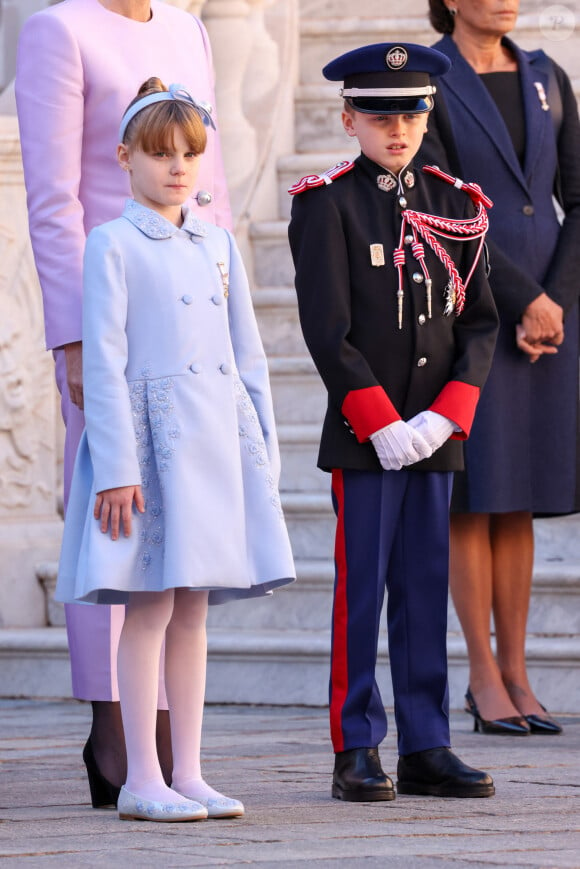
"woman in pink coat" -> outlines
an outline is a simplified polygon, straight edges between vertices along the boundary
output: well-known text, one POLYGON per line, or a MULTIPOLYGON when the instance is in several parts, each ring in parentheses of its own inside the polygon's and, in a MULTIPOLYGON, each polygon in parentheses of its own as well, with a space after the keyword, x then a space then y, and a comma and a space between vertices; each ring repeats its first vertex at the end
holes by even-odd
MULTIPOLYGON (((211 52, 206 30, 198 19, 160 0, 65 0, 30 17, 23 28, 18 48, 16 92, 32 244, 43 295, 47 349, 53 350, 66 430, 65 451, 65 506, 76 450, 84 426, 81 357, 82 264, 86 236, 93 227, 120 215, 129 192, 128 179, 115 161, 119 119, 141 82, 154 74, 163 80, 180 82, 199 101, 215 104, 211 52)), ((125 776, 125 752, 116 674, 116 651, 125 608, 69 605, 66 612, 74 697, 92 701, 93 723, 84 752, 94 808, 114 803, 125 776)), ((189 206, 204 219, 228 228, 231 220, 218 136, 213 136, 203 157, 196 189, 189 206)), ((172 769, 168 714, 164 711, 158 715, 158 748, 163 771, 172 769)), ((161 678, 159 694, 159 709, 166 710, 166 698, 161 678)))

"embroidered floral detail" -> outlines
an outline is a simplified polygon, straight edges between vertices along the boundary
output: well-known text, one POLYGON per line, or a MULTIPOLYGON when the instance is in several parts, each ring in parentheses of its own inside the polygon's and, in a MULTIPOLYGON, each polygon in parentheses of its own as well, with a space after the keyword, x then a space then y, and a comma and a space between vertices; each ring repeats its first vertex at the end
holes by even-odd
MULTIPOLYGON (((143 570, 150 568, 155 556, 155 550, 160 550, 164 542, 163 521, 162 474, 168 470, 175 451, 173 444, 180 438, 180 429, 172 415, 174 408, 171 395, 174 384, 172 378, 162 378, 157 380, 141 380, 130 383, 129 388, 142 484, 146 499, 146 511, 143 517, 140 535, 141 547, 141 565, 143 570)), ((146 365, 142 370, 144 377, 150 372, 150 366, 146 365)))
POLYGON ((278 490, 276 483, 270 471, 269 459, 260 422, 254 405, 240 377, 234 374, 233 379, 234 390, 239 417, 238 429, 241 445, 244 444, 246 450, 252 458, 256 468, 266 471, 265 480, 270 492, 270 502, 283 520, 283 513, 278 490), (245 421, 239 420, 241 415, 245 421))
MULTIPOLYGON (((176 234, 178 227, 155 211, 146 207, 130 198, 126 203, 123 216, 150 238, 155 239, 165 239, 170 238, 176 234)), ((206 225, 194 215, 188 208, 184 207, 182 212, 183 216, 183 222, 181 229, 192 235, 206 237, 208 233, 206 225)))

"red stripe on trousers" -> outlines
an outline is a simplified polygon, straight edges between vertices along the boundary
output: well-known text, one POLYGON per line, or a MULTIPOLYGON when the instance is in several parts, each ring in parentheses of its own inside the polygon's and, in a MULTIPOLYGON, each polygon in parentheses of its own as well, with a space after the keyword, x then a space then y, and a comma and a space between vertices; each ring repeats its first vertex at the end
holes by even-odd
POLYGON ((344 750, 344 741, 342 727, 342 712, 348 693, 348 637, 347 633, 348 623, 347 576, 346 546, 344 528, 344 486, 342 470, 334 469, 332 473, 332 487, 337 507, 337 520, 335 544, 335 563, 336 573, 333 615, 333 630, 331 676, 330 719, 331 738, 335 752, 344 750))

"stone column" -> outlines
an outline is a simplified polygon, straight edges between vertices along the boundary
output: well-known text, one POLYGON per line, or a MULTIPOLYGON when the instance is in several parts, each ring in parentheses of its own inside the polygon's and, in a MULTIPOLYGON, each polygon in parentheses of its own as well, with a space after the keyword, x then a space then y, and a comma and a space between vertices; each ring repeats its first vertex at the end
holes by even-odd
POLYGON ((203 18, 210 37, 216 73, 216 97, 219 114, 219 127, 226 173, 234 217, 238 217, 247 186, 252 176, 257 160, 257 141, 256 132, 244 114, 244 96, 243 87, 253 42, 253 35, 249 17, 250 6, 247 0, 206 0, 203 18))
POLYGON ((37 626, 46 624, 45 598, 36 576, 37 563, 57 559, 62 527, 57 510, 57 462, 56 455, 57 425, 51 356, 44 351, 41 298, 28 235, 25 195, 16 117, 0 115, 0 312, 0 627, 37 626))

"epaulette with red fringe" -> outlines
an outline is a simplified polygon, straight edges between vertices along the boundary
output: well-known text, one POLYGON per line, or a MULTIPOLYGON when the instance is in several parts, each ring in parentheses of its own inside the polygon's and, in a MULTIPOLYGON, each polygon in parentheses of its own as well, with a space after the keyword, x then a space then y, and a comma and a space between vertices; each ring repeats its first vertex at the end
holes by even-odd
POLYGON ((483 192, 480 186, 473 182, 466 183, 459 178, 446 173, 437 166, 431 165, 426 165, 422 167, 422 171, 443 180, 468 194, 476 206, 481 203, 486 208, 491 208, 493 203, 483 192))
POLYGON ((321 174, 314 174, 305 176, 289 188, 288 193, 291 195, 295 195, 309 189, 331 184, 335 179, 348 172, 355 166, 353 161, 344 160, 336 164, 321 174))

